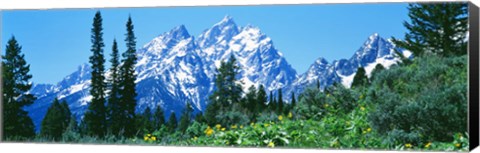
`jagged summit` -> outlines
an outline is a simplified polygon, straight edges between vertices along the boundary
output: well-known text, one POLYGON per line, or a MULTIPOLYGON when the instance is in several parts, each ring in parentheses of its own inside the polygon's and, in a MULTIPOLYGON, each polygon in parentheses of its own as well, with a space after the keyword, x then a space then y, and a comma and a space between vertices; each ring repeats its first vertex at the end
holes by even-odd
POLYGON ((186 28, 183 24, 178 26, 177 26, 173 28, 173 29, 166 33, 166 35, 171 36, 173 40, 174 39, 184 39, 190 37, 191 37, 186 28))

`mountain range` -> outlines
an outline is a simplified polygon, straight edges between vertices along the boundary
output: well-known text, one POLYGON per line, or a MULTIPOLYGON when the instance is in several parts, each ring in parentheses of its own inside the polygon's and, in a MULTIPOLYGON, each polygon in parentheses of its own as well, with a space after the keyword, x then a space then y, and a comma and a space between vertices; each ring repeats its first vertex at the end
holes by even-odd
MULTIPOLYGON (((222 61, 227 59, 232 55, 236 58, 241 69, 239 78, 243 83, 244 92, 252 85, 256 87, 263 84, 268 92, 272 91, 276 94, 277 89, 283 88, 285 97, 290 97, 291 91, 298 95, 307 87, 319 81, 322 89, 336 82, 341 82, 344 86, 349 87, 358 67, 364 67, 368 75, 377 64, 381 64, 387 68, 400 61, 395 53, 395 49, 400 50, 407 57, 411 56, 411 52, 396 48, 392 42, 381 37, 376 33, 370 36, 360 48, 348 59, 335 60, 330 63, 320 56, 305 73, 297 74, 296 70, 290 65, 279 50, 274 47, 272 40, 257 27, 250 25, 239 27, 230 16, 226 16, 222 20, 203 32, 196 38, 190 34, 184 25, 178 26, 167 32, 161 34, 137 50, 138 61, 135 68, 137 76, 137 112, 142 112, 147 106, 151 108, 160 106, 165 110, 167 119, 172 111, 179 115, 187 103, 191 103, 195 112, 202 112, 208 103, 208 98, 215 89, 214 82, 216 71, 222 61)), ((55 96, 61 100, 66 100, 76 118, 81 120, 91 98, 89 92, 91 72, 90 64, 81 64, 75 71, 56 84, 34 84, 30 92, 37 96, 37 100, 31 105, 26 108, 33 120, 38 132, 42 120, 55 96)), ((109 77, 109 71, 105 75, 109 77)))

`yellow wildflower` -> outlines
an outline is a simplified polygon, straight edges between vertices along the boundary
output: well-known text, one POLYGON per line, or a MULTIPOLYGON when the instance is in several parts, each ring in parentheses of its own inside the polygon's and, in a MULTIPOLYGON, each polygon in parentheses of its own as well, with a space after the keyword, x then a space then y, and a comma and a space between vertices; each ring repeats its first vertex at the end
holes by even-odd
POLYGON ((199 138, 195 136, 193 139, 196 140, 199 138))
POLYGON ((256 123, 251 122, 250 126, 254 126, 255 124, 256 123))
POLYGON ((294 115, 290 112, 289 111, 288 118, 292 118, 293 116, 294 115))
POLYGON ((147 134, 147 137, 151 137, 151 134, 147 134))
POLYGON ((411 148, 412 146, 412 144, 408 143, 404 145, 406 146, 404 147, 411 148))
POLYGON ((431 146, 431 142, 428 142, 425 146, 425 148, 429 148, 431 146))
POLYGON ((225 131, 225 128, 221 128, 221 131, 225 131))
POLYGON ((281 114, 279 117, 278 115, 278 120, 280 120, 280 122, 283 118, 283 116, 281 114))
POLYGON ((240 129, 243 129, 243 125, 242 126, 241 124, 240 129))
POLYGON ((235 125, 231 126, 232 129, 236 129, 237 127, 237 125, 235 125))
POLYGON ((324 106, 326 109, 329 105, 330 104, 324 104, 324 106))
POLYGON ((205 129, 205 134, 208 136, 212 135, 214 131, 213 130, 211 127, 207 127, 206 131, 205 129))
POLYGON ((368 127, 367 132, 371 132, 371 128, 369 128, 368 127))
POLYGON ((149 138, 146 136, 144 136, 144 141, 147 141, 149 138))
POLYGON ((270 124, 266 123, 265 122, 264 127, 268 127, 269 125, 270 124))
POLYGON ((364 111, 365 109, 366 108, 362 106, 360 107, 361 111, 364 111))
POLYGON ((269 142, 267 146, 273 148, 275 145, 273 141, 269 142))
POLYGON ((456 143, 455 146, 456 147, 458 148, 462 146, 461 145, 460 143, 456 143))
POLYGON ((156 137, 154 135, 151 139, 151 140, 156 141, 156 137))
POLYGON ((217 129, 220 129, 221 127, 220 123, 219 125, 218 123, 216 126, 217 129))

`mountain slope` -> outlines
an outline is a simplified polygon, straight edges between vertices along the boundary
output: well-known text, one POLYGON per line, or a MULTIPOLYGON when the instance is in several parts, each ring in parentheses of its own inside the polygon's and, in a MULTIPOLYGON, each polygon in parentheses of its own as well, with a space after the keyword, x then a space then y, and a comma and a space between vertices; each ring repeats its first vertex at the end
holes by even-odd
POLYGON ((392 42, 381 37, 376 32, 370 36, 368 38, 364 43, 354 54, 351 58, 347 59, 334 60, 331 64, 321 57, 316 60, 305 73, 299 76, 299 77, 287 91, 292 92, 299 93, 304 90, 304 88, 315 85, 317 81, 319 81, 321 89, 333 84, 334 82, 338 82, 347 87, 350 87, 358 67, 363 67, 366 71, 368 77, 376 65, 380 64, 387 68, 399 62, 400 58, 396 56, 395 49, 396 49, 403 53, 407 57, 411 56, 410 52, 396 47, 392 42))
MULTIPOLYGON (((137 111, 141 112, 147 107, 162 106, 165 110, 167 119, 172 111, 178 116, 187 103, 191 103, 196 112, 202 111, 208 103, 208 97, 214 90, 213 83, 217 68, 222 60, 225 60, 232 54, 237 58, 242 69, 240 78, 244 83, 245 89, 252 85, 264 84, 268 90, 273 90, 290 85, 297 77, 296 72, 273 45, 271 39, 260 31, 257 27, 247 26, 242 28, 237 26, 231 17, 226 16, 223 20, 203 32, 197 40, 189 34, 185 26, 181 25, 154 38, 137 51, 138 60, 135 68, 137 76, 137 111)), ((46 110, 55 97, 67 101, 73 113, 78 119, 82 117, 91 96, 89 95, 90 79, 90 68, 88 64, 83 64, 74 72, 55 85, 38 85, 32 91, 38 98, 34 104, 27 109, 38 130, 46 110)), ((105 75, 109 77, 109 71, 105 75)))

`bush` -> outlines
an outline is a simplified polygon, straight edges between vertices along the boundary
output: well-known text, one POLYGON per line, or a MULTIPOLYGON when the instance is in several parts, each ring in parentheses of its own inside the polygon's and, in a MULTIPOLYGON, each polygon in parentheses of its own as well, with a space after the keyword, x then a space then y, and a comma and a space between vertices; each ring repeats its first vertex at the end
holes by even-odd
POLYGON ((417 57, 411 65, 392 67, 391 69, 379 72, 371 86, 368 93, 368 101, 376 104, 376 108, 369 114, 369 120, 374 128, 384 135, 387 135, 397 143, 421 143, 429 141, 437 141, 448 142, 452 141, 454 133, 463 133, 467 131, 467 56, 446 58, 442 57, 431 56, 427 58, 423 57, 417 57))
POLYGON ((326 111, 325 107, 326 108, 330 106, 330 105, 327 100, 327 95, 319 90, 318 88, 307 88, 303 93, 299 95, 299 101, 297 105, 294 109, 295 114, 298 114, 297 118, 302 119, 321 119, 326 111))

